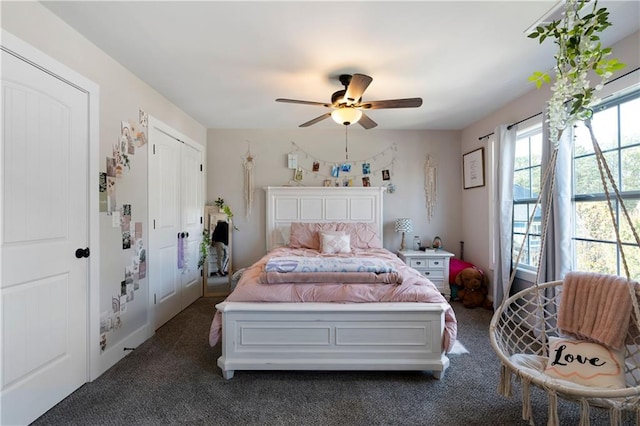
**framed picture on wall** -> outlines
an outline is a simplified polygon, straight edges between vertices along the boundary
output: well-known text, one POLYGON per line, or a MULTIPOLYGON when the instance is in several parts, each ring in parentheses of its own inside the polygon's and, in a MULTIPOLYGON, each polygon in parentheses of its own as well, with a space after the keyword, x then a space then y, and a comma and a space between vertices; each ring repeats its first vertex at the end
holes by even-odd
POLYGON ((463 155, 463 183, 464 189, 468 189, 477 187, 481 187, 485 185, 484 158, 484 148, 482 147, 463 155))
POLYGON ((295 169, 298 167, 297 156, 296 154, 290 153, 287 156, 287 165, 289 169, 295 169))

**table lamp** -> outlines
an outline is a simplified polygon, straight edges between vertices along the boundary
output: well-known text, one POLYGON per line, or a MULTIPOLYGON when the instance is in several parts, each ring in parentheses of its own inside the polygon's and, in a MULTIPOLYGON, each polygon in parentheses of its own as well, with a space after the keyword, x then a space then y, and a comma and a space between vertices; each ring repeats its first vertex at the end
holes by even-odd
POLYGON ((398 218, 395 222, 395 232, 402 232, 402 237, 400 249, 402 251, 404 251, 406 247, 405 242, 405 233, 413 230, 412 221, 410 218, 398 218))

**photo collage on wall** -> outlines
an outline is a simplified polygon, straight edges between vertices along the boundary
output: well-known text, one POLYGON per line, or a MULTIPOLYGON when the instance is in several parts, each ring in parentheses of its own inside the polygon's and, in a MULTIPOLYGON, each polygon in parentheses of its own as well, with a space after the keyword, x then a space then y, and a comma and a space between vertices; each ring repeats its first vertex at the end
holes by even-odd
POLYGON ((337 162, 333 162, 320 159, 303 150, 296 143, 292 142, 292 151, 287 154, 287 167, 293 170, 294 176, 293 181, 299 185, 303 180, 305 175, 310 175, 314 178, 322 178, 322 185, 326 187, 356 186, 360 184, 364 187, 369 187, 373 184, 387 187, 387 192, 391 193, 395 192, 395 186, 391 181, 397 148, 395 143, 381 152, 364 160, 337 162))
POLYGON ((128 203, 118 205, 116 201, 116 189, 119 184, 124 186, 122 179, 127 171, 131 170, 131 157, 135 155, 136 150, 147 144, 148 116, 141 108, 137 122, 130 120, 121 122, 120 134, 117 141, 112 148, 112 156, 106 157, 105 172, 101 172, 99 176, 99 211, 111 216, 112 227, 119 229, 121 237, 121 249, 127 251, 131 251, 130 263, 124 267, 122 278, 117 287, 117 293, 113 295, 110 309, 101 313, 100 322, 100 351, 106 350, 109 333, 121 328, 123 323, 123 315, 127 310, 127 304, 133 302, 136 290, 140 289, 140 280, 146 278, 146 251, 144 247, 143 232, 143 222, 132 222, 133 212, 132 205, 128 203))

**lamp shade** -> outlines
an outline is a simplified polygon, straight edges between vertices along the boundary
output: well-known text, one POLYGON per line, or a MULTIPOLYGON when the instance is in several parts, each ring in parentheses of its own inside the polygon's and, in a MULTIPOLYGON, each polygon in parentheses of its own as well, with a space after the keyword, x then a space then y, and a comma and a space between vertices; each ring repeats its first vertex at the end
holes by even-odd
POLYGON ((339 124, 349 125, 357 122, 362 116, 362 112, 358 109, 353 108, 349 107, 342 107, 344 108, 335 109, 331 114, 333 120, 339 124))
POLYGON ((410 218, 397 218, 395 222, 395 231, 398 232, 409 232, 413 230, 412 221, 410 218))

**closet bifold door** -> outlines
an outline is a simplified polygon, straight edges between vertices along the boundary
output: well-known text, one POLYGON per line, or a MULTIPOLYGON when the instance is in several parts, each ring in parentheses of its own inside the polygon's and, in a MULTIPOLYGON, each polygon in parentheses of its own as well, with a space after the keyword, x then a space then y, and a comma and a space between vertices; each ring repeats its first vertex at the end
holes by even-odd
POLYGON ((150 116, 149 121, 149 221, 150 225, 149 246, 149 279, 152 314, 155 330, 203 295, 198 266, 199 246, 202 236, 203 175, 202 168, 202 151, 198 144, 185 142, 186 138, 178 132, 150 116))

